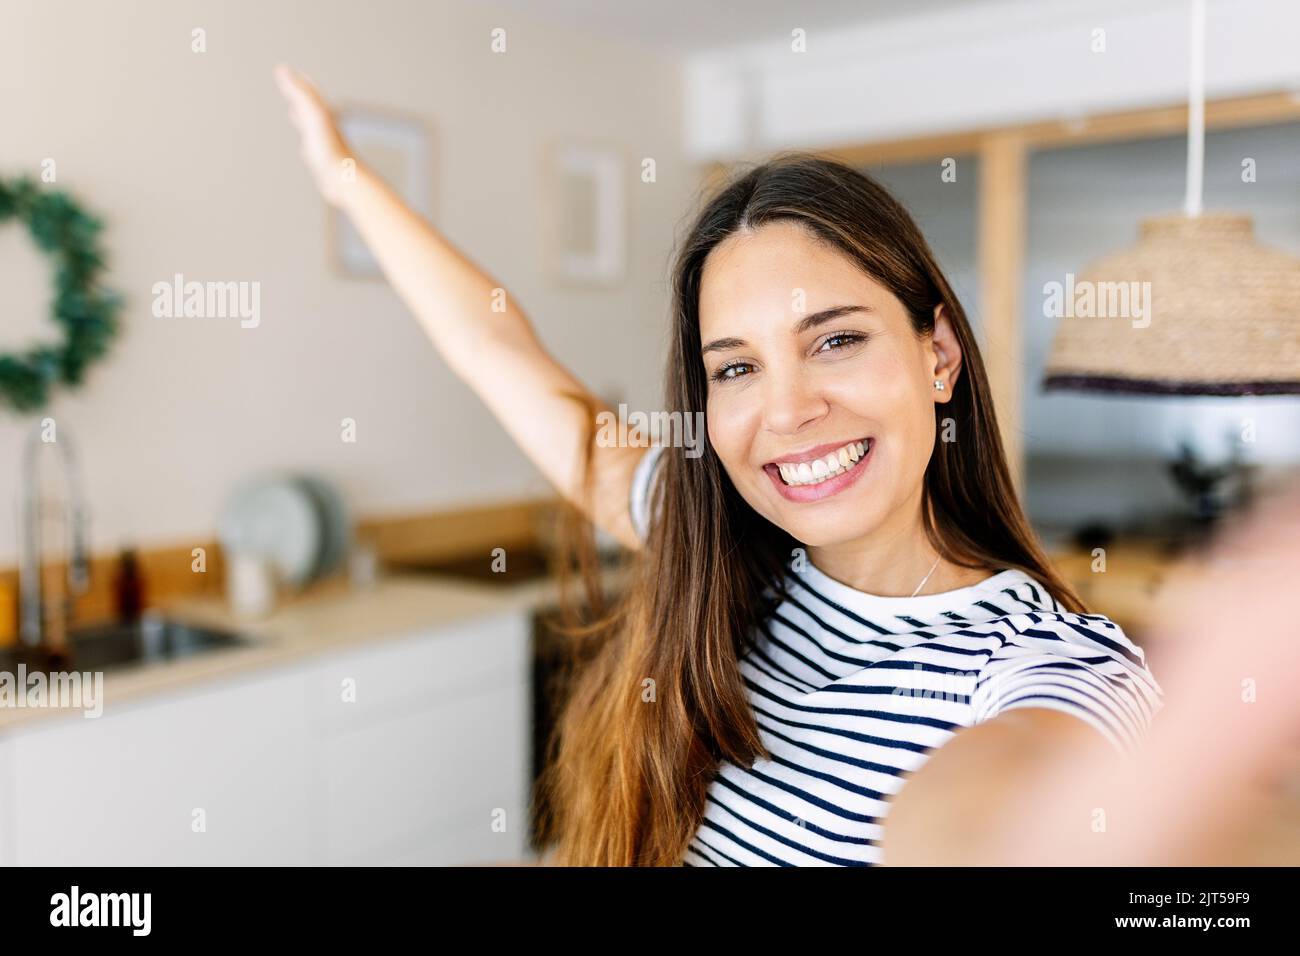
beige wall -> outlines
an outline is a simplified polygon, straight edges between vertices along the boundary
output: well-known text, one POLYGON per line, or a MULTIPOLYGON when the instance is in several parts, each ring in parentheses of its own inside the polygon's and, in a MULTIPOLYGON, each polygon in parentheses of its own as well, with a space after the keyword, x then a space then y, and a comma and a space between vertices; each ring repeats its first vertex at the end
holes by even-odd
MULTIPOLYGON (((473 394, 449 373, 407 312, 383 283, 336 278, 326 265, 324 208, 305 176, 269 70, 282 59, 308 70, 334 98, 424 115, 438 130, 438 225, 521 301, 555 354, 593 387, 645 408, 657 407, 666 318, 667 268, 676 226, 686 213, 697 183, 681 159, 677 64, 637 47, 617 47, 480 3, 395 0, 362 3, 7 0, 0 38, 0 175, 37 174, 45 157, 56 159, 58 182, 106 218, 113 284, 127 296, 121 337, 80 391, 59 393, 50 411, 78 440, 96 551, 124 542, 179 543, 211 532, 223 498, 238 479, 262 469, 312 468, 336 480, 363 513, 389 512, 542 493, 547 486, 473 394), (542 273, 539 156, 548 139, 591 135, 621 142, 631 160, 655 157, 659 182, 646 186, 630 164, 630 273, 622 287, 608 292, 555 288, 542 273), (160 319, 151 315, 152 284, 180 272, 188 279, 261 282, 261 325, 243 330, 236 319, 160 319), (508 54, 489 53, 489 30, 507 28, 508 54), (358 443, 340 441, 342 418, 358 420, 358 443), (190 52, 192 28, 207 30, 207 53, 190 52)), ((50 332, 47 266, 12 222, 0 234, 0 348, 14 349, 50 332)), ((20 418, 4 410, 0 422, 0 563, 15 561, 20 418)))

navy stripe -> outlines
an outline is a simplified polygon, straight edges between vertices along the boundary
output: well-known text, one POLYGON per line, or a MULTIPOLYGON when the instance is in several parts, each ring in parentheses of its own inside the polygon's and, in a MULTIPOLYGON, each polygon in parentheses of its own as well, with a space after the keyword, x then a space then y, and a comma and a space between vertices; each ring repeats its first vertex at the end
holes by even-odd
POLYGON ((833 864, 843 866, 854 866, 863 865, 858 861, 834 856, 796 842, 741 815, 725 804, 710 795, 708 800, 733 816, 742 823, 748 827, 795 850, 833 864))
MULTIPOLYGON (((924 696, 925 688, 900 688, 896 686, 872 686, 836 684, 820 688, 819 693, 861 694, 894 697, 924 696)), ((959 703, 969 703, 969 695, 962 695, 950 694, 946 697, 942 697, 936 692, 929 695, 929 699, 944 699, 959 703)))
POLYGON ((794 865, 764 851, 742 839, 706 816, 701 820, 701 824, 717 831, 734 843, 767 860, 774 865, 785 867, 794 865))
POLYGON ((895 633, 863 617, 836 603, 810 587, 799 575, 795 574, 791 578, 805 590, 823 603, 852 620, 870 628, 879 634, 886 635, 891 635, 895 633))
MULTIPOLYGON (((760 726, 767 736, 780 740, 808 753, 861 769, 893 776, 903 773, 903 768, 860 758, 828 750, 786 735, 759 721, 760 726)), ((764 713, 764 717, 770 716, 764 713)))
POLYGON ((812 661, 804 655, 799 653, 782 641, 777 639, 770 629, 765 625, 760 625, 761 631, 771 644, 788 655, 800 661, 814 671, 831 680, 837 679, 837 675, 812 661))
MULTIPOLYGON (((1016 695, 1018 699, 1026 694, 1031 694, 1042 688, 1057 688, 1070 691, 1086 698, 1097 706, 1099 715, 1103 714, 1125 728, 1131 734, 1135 729, 1128 720, 1130 716, 1115 708, 1114 701, 1107 698, 1098 697, 1095 686, 1083 682, 1063 683, 1059 681, 1047 680, 1027 686, 1008 693, 1016 695)), ((1075 701, 1081 708, 1088 709, 1086 703, 1075 701)))
POLYGON ((1038 610, 1039 606, 1020 597, 1010 588, 1004 588, 1002 591, 1018 602, 1027 606, 1032 610, 1038 610))
POLYGON ((815 686, 803 681, 799 681, 768 658, 761 650, 756 648, 742 658, 742 663, 747 664, 766 676, 798 693, 805 694, 815 690, 815 686), (762 667, 755 662, 755 658, 761 658, 769 667, 762 667), (771 672, 776 671, 789 677, 789 681, 771 672))
MULTIPOLYGON (((899 614, 900 615, 895 615, 895 617, 914 627, 923 629, 927 627, 928 625, 911 616, 899 614)), ((922 633, 920 630, 915 633, 922 633)))
POLYGON ((923 752, 928 748, 921 744, 851 731, 840 728, 789 720, 754 707, 755 713, 760 713, 789 727, 816 731, 879 746, 923 752))
MULTIPOLYGON (((830 646, 833 642, 823 642, 814 640, 808 632, 779 615, 772 615, 774 620, 784 625, 802 637, 815 647, 825 656, 839 662, 861 666, 864 662, 862 657, 844 653, 830 646)), ((876 642, 852 642, 857 648, 865 644, 872 644, 876 642)), ((894 651, 903 650, 900 646, 890 645, 888 649, 894 651)), ((780 646, 788 649, 790 645, 785 641, 780 641, 780 646)), ((768 631, 774 641, 778 639, 768 631)))
MULTIPOLYGON (((789 709, 808 714, 820 714, 857 717, 908 724, 930 726, 945 729, 952 726, 951 722, 929 717, 907 713, 896 713, 875 709, 868 710, 852 708, 825 707, 799 703, 787 700, 747 678, 742 677, 743 681, 754 693, 777 703, 789 709)), ((927 695, 923 687, 911 693, 901 694, 891 691, 889 697, 912 697, 928 699, 951 699, 939 698, 937 692, 927 695)), ((958 703, 968 702, 968 697, 952 701, 958 703)))
POLYGON ((728 860, 732 865, 737 867, 744 866, 739 861, 717 849, 711 844, 704 840, 702 836, 697 834, 693 842, 701 844, 724 859, 728 860))
POLYGON ((744 773, 772 786, 789 793, 803 801, 849 821, 864 825, 877 825, 879 818, 873 815, 858 813, 825 800, 809 792, 802 790, 787 782, 771 776, 753 768, 747 768, 744 773))
POLYGON ((762 807, 778 817, 785 817, 791 822, 801 826, 805 830, 835 841, 863 845, 874 845, 876 841, 869 838, 842 834, 823 828, 811 822, 769 802, 753 796, 747 793, 726 777, 718 777, 718 783, 725 786, 741 797, 758 806, 762 807), (803 820, 802 825, 797 822, 803 820))
POLYGON ((783 607, 797 609, 806 615, 815 623, 818 628, 831 633, 849 642, 871 644, 888 650, 895 651, 900 649, 900 645, 885 641, 876 640, 864 635, 851 635, 829 624, 810 609, 791 597, 783 607))
MULTIPOLYGON (((699 846, 690 846, 690 851, 705 859, 707 861, 713 866, 721 866, 716 862, 699 846)), ((696 841, 694 842, 698 843, 701 841, 696 841)))
POLYGON ((1128 715, 1137 720, 1145 720, 1144 710, 1137 704, 1136 691, 1131 682, 1107 673, 1099 668, 1089 668, 1073 661, 1056 661, 1039 663, 1007 675, 1003 675, 1004 679, 1010 679, 1016 675, 1030 670, 1051 672, 1074 669, 1104 679, 1111 690, 1117 694, 1117 699, 1128 711, 1128 715))

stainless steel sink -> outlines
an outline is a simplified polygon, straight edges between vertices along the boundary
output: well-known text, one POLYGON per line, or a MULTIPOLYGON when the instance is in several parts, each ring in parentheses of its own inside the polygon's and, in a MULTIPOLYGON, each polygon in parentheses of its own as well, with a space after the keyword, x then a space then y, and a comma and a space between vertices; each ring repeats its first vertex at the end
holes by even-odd
POLYGON ((89 671, 108 670, 185 657, 249 645, 252 641, 243 635, 201 627, 147 614, 135 625, 107 625, 74 630, 69 635, 67 655, 53 661, 45 651, 22 646, 0 649, 0 671, 13 672, 19 663, 25 663, 28 669, 49 669, 89 671))

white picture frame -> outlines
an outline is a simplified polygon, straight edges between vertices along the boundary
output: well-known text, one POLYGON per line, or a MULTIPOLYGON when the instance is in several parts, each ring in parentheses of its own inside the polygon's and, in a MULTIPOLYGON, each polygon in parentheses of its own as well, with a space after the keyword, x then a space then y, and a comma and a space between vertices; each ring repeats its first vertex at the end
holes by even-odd
MULTIPOLYGON (((341 132, 357 157, 400 195, 409 206, 431 222, 435 222, 435 155, 433 129, 423 118, 359 106, 351 106, 339 110, 338 119, 341 132)), ((330 259, 336 273, 349 278, 379 279, 383 277, 381 269, 347 215, 336 207, 331 210, 329 237, 330 259)))
POLYGON ((619 285, 626 276, 628 193, 626 179, 627 164, 625 150, 612 143, 582 141, 549 144, 545 158, 546 198, 544 242, 547 271, 557 284, 590 287, 605 287, 619 285))

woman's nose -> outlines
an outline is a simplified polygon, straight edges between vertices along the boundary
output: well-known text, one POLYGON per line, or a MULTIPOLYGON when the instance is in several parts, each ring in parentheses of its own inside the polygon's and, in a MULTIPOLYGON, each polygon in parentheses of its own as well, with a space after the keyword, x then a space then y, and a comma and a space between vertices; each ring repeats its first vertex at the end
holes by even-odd
POLYGON ((769 368, 762 393, 764 424, 771 432, 781 434, 793 434, 824 416, 830 406, 809 378, 796 372, 774 372, 769 368))

